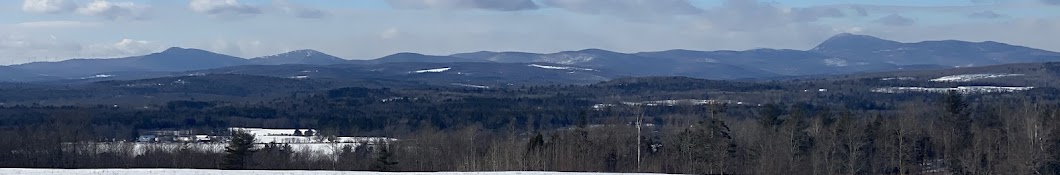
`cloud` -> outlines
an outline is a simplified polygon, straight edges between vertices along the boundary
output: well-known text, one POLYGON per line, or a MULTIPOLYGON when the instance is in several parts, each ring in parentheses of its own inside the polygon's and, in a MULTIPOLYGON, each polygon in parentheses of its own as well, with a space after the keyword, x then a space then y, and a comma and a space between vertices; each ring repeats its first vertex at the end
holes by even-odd
POLYGON ((301 18, 314 19, 326 18, 331 15, 328 12, 318 9, 305 6, 299 4, 293 3, 287 0, 276 0, 272 2, 276 8, 286 13, 295 17, 301 18))
POLYGON ((74 21, 34 21, 32 22, 26 22, 14 24, 15 27, 27 29, 42 29, 63 28, 69 28, 92 27, 99 26, 102 24, 92 22, 74 21))
POLYGON ((539 7, 531 0, 387 0, 387 3, 396 8, 409 9, 429 9, 452 10, 479 9, 485 10, 504 11, 535 10, 539 7))
POLYGON ((110 20, 123 19, 143 20, 148 18, 145 12, 149 10, 150 6, 137 4, 132 2, 110 2, 106 0, 94 0, 94 1, 84 6, 77 9, 78 12, 85 15, 95 16, 99 16, 110 20))
POLYGON ((914 24, 916 20, 896 14, 890 14, 892 15, 885 16, 876 20, 873 21, 873 22, 885 25, 892 26, 909 26, 914 24))
POLYGON ((716 26, 730 30, 737 31, 758 31, 772 28, 776 28, 795 25, 806 25, 824 18, 837 18, 846 16, 840 9, 832 7, 816 7, 794 8, 783 7, 770 3, 747 0, 725 0, 720 6, 705 10, 703 17, 706 21, 716 26))
POLYGON ((399 36, 400 32, 397 28, 392 28, 389 28, 380 33, 380 38, 386 40, 393 39, 399 36))
POLYGON ((671 15, 689 15, 702 13, 703 10, 693 5, 687 0, 542 0, 539 2, 548 7, 559 8, 579 13, 592 14, 615 15, 635 19, 652 18, 671 15))
POLYGON ((150 41, 129 39, 123 39, 115 43, 91 44, 83 47, 81 55, 104 58, 115 57, 120 57, 142 55, 158 51, 163 49, 163 47, 150 41))
POLYGON ((261 14, 262 11, 259 7, 241 3, 236 0, 191 0, 188 7, 193 11, 206 14, 217 17, 232 17, 247 16, 261 14))
POLYGON ((75 9, 77 5, 75 3, 64 0, 24 0, 22 8, 23 12, 36 13, 50 14, 65 13, 70 12, 75 9))
POLYGON ((982 11, 980 12, 974 12, 967 15, 967 17, 971 18, 984 19, 992 19, 1005 17, 1006 16, 993 12, 995 11, 982 11))
POLYGON ((805 22, 809 22, 816 21, 822 18, 839 18, 847 16, 838 8, 824 7, 816 8, 812 7, 810 8, 794 8, 790 10, 790 14, 795 21, 805 22))
POLYGON ((81 48, 79 44, 66 41, 50 36, 15 34, 6 34, 0 33, 0 53, 4 54, 0 56, 4 59, 0 59, 0 64, 18 64, 36 61, 54 61, 67 59, 71 56, 77 55, 81 48))
POLYGON ((1060 0, 1041 0, 1041 2, 1042 2, 1049 5, 1060 5, 1060 0))

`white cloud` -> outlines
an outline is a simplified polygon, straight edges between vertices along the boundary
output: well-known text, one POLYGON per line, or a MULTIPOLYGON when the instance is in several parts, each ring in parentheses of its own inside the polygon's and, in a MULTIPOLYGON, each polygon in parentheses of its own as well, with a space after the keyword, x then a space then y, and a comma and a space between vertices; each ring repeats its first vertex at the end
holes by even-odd
POLYGON ((559 8, 579 13, 591 14, 612 15, 619 16, 633 20, 644 20, 675 15, 683 15, 698 14, 703 12, 703 10, 693 5, 687 0, 623 0, 619 1, 599 0, 542 0, 540 1, 544 6, 559 8))
POLYGON ((877 23, 890 26, 909 26, 914 24, 916 20, 907 17, 896 14, 890 14, 892 15, 885 16, 874 21, 876 23, 877 23))
POLYGON ((106 58, 111 57, 122 57, 140 55, 156 52, 163 49, 163 47, 154 43, 149 41, 129 39, 123 39, 115 43, 93 44, 85 46, 82 50, 82 55, 94 57, 106 58))
POLYGON ((263 13, 259 7, 241 3, 236 0, 191 0, 189 4, 189 8, 194 11, 218 17, 234 17, 254 15, 263 13))
POLYGON ((50 36, 29 35, 9 34, 4 34, 0 33, 0 60, 0 64, 18 64, 36 61, 55 61, 68 59, 72 56, 76 56, 81 49, 81 45, 50 36))
POLYGON ((985 19, 992 19, 1001 18, 1005 17, 1005 15, 999 14, 993 11, 991 11, 987 10, 989 11, 974 12, 967 15, 968 18, 985 19))
POLYGON ((130 19, 139 20, 148 18, 145 13, 151 6, 138 4, 131 2, 110 2, 106 0, 94 0, 94 1, 82 7, 78 8, 79 13, 87 15, 104 17, 104 18, 112 20, 119 19, 130 19))
POLYGON ((780 6, 774 3, 761 2, 748 0, 724 0, 720 6, 705 10, 701 17, 718 27, 734 31, 760 31, 778 28, 791 27, 796 27, 809 25, 823 18, 837 18, 846 16, 841 10, 829 7, 813 7, 793 8, 780 6))
POLYGON ((24 0, 22 8, 23 11, 33 13, 44 13, 49 14, 62 13, 66 13, 71 11, 76 8, 76 4, 65 0, 24 0))
POLYGON ((392 39, 396 37, 398 37, 400 31, 396 28, 388 28, 388 29, 383 31, 380 35, 380 38, 387 40, 392 39))
POLYGON ((93 22, 75 21, 34 21, 30 22, 17 23, 13 26, 24 29, 53 29, 70 28, 93 27, 101 26, 101 24, 93 22))
POLYGON ((319 9, 306 6, 294 3, 287 0, 276 0, 272 2, 275 7, 289 15, 300 18, 315 19, 330 17, 330 13, 319 9))
POLYGON ((500 11, 508 11, 531 10, 539 8, 533 0, 387 0, 387 3, 396 8, 413 9, 427 9, 450 10, 478 9, 500 11))

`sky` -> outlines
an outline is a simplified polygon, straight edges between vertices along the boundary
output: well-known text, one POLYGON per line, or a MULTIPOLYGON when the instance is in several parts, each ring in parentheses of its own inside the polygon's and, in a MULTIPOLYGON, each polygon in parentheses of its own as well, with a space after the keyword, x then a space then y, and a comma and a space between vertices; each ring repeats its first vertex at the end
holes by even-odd
POLYGON ((413 52, 438 55, 480 51, 519 51, 544 53, 595 48, 628 53, 677 49, 704 50, 741 50, 768 48, 807 50, 838 33, 864 34, 904 42, 935 40, 995 41, 1060 52, 1060 0, 874 0, 851 1, 829 0, 476 0, 23 0, 0 0, 0 65, 79 58, 114 58, 148 54, 172 47, 196 48, 246 58, 270 55, 301 49, 313 49, 348 59, 372 59, 400 52, 413 52))

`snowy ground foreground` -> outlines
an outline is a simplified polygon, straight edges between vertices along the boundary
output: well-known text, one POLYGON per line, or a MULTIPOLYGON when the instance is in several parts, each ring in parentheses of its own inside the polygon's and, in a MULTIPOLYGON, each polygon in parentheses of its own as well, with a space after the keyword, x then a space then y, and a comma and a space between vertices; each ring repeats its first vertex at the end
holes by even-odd
POLYGON ((368 172, 346 171, 290 171, 252 170, 211 170, 189 169, 0 169, 0 175, 258 175, 262 174, 279 175, 654 175, 652 174, 636 174, 614 173, 579 173, 557 172, 368 172))

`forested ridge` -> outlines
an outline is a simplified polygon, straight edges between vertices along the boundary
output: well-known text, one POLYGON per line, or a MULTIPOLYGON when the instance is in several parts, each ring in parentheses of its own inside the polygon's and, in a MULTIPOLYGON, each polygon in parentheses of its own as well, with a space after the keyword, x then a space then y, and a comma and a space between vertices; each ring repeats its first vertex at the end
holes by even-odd
MULTIPOLYGON (((102 152, 95 143, 128 144, 141 130, 186 129, 204 133, 223 131, 229 127, 316 128, 323 134, 390 137, 398 140, 369 146, 337 148, 340 153, 327 158, 295 151, 284 145, 270 145, 244 153, 247 159, 238 169, 300 169, 403 171, 491 171, 522 170, 725 174, 1060 174, 1060 117, 1054 88, 1040 87, 1027 91, 1007 93, 875 93, 867 91, 875 86, 913 84, 869 79, 768 81, 764 82, 718 81, 678 77, 648 77, 621 79, 588 85, 555 85, 484 89, 437 86, 396 87, 342 87, 318 91, 286 91, 230 89, 222 85, 202 85, 207 92, 243 94, 244 98, 217 96, 213 98, 162 97, 167 102, 134 106, 105 104, 51 105, 19 103, 0 107, 0 167, 83 168, 227 168, 225 152, 206 152, 188 148, 135 148, 131 145, 118 152, 102 152), (712 100, 701 103, 658 104, 651 102, 683 99, 712 100)), ((926 84, 963 85, 977 82, 926 84)), ((978 84, 1005 85, 1004 81, 978 84)))

